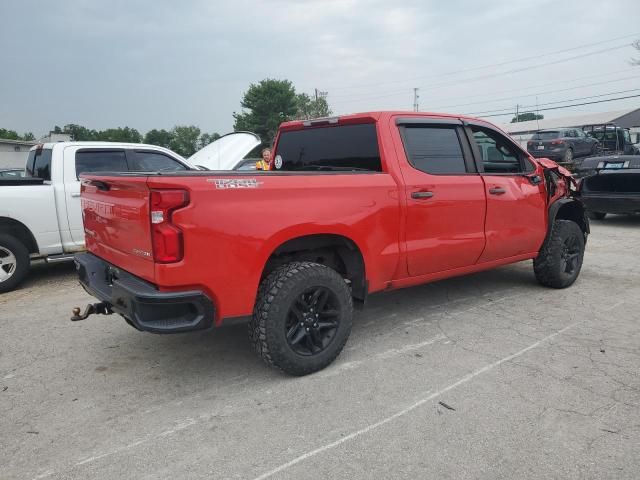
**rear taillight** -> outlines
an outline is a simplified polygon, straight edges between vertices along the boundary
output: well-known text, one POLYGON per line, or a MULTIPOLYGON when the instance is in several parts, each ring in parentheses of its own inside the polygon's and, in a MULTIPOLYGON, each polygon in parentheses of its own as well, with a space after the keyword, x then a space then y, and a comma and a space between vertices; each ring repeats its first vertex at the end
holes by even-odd
POLYGON ((528 147, 532 146, 534 142, 532 141, 528 141, 527 144, 528 147))
POLYGON ((154 260, 160 263, 168 263, 180 261, 183 256, 183 244, 182 231, 172 223, 172 214, 175 210, 186 206, 189 202, 187 191, 181 190, 152 190, 150 199, 151 215, 151 226, 154 260))
POLYGON ((564 144, 564 141, 560 139, 556 139, 558 140, 552 140, 551 143, 553 145, 559 145, 564 144))

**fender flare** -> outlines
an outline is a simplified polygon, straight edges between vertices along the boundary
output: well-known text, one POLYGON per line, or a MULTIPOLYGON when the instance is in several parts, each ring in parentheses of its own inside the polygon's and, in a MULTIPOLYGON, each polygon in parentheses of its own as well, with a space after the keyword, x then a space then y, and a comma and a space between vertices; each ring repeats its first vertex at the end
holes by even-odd
POLYGON ((545 240, 549 237, 553 225, 561 209, 571 204, 570 210, 574 211, 572 215, 584 233, 585 241, 586 242, 587 237, 590 233, 590 225, 585 206, 580 200, 574 197, 570 197, 566 198, 561 198, 553 202, 548 209, 548 225, 547 234, 545 240))

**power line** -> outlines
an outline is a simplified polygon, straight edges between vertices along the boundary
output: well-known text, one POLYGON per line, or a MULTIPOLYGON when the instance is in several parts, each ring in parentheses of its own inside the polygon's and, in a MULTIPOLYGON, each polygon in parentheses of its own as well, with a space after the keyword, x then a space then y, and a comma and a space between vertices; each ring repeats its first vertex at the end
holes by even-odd
POLYGON ((491 103, 499 101, 514 100, 529 97, 564 92, 581 88, 614 83, 631 79, 638 79, 640 76, 635 75, 633 76, 593 83, 580 85, 557 90, 552 90, 516 96, 510 97, 495 98, 493 99, 463 104, 459 104, 442 106, 434 106, 429 108, 440 108, 444 109, 458 107, 464 107, 486 103, 491 103))
MULTIPOLYGON (((599 50, 561 59, 539 64, 526 66, 515 69, 472 77, 424 86, 419 87, 426 89, 434 89, 453 85, 502 76, 513 73, 517 73, 547 66, 554 65, 577 59, 600 54, 630 46, 632 44, 626 44, 599 50)), ((347 103, 371 99, 381 98, 396 95, 394 94, 374 95, 352 98, 341 103, 347 103)), ((406 93, 407 90, 402 91, 406 93)))
MULTIPOLYGON (((542 103, 531 105, 518 105, 518 108, 524 110, 533 108, 537 108, 540 106, 554 105, 555 104, 589 99, 594 98, 598 98, 606 96, 615 95, 633 92, 640 91, 637 87, 636 89, 632 89, 602 94, 583 97, 578 98, 566 99, 552 102, 542 103)), ((496 113, 500 112, 511 113, 514 111, 510 106, 505 108, 497 109, 486 111, 474 112, 469 115, 478 115, 486 113, 496 113)))
MULTIPOLYGON (((576 104, 561 106, 542 108, 538 109, 538 111, 544 111, 561 109, 587 105, 603 103, 614 101, 640 97, 640 94, 632 95, 610 99, 602 100, 587 102, 576 104)), ((499 116, 512 115, 513 111, 509 113, 507 113, 488 115, 482 115, 482 118, 495 117, 499 116)))
POLYGON ((634 33, 596 42, 580 45, 566 49, 559 50, 511 60, 497 63, 490 64, 458 70, 446 72, 440 74, 434 75, 412 77, 408 77, 402 80, 389 81, 370 84, 365 84, 346 86, 336 86, 331 89, 334 90, 357 89, 408 82, 421 79, 436 78, 489 68, 493 68, 506 65, 545 57, 551 55, 555 55, 600 45, 611 42, 628 38, 640 36, 640 33, 634 33))
MULTIPOLYGON (((572 83, 573 82, 595 78, 607 77, 611 75, 622 73, 627 73, 632 71, 636 71, 638 70, 631 67, 630 68, 592 75, 578 77, 571 79, 564 79, 552 82, 547 82, 540 84, 526 86, 508 90, 500 90, 500 92, 490 93, 489 95, 520 92, 536 88, 544 88, 552 85, 572 83)), ((472 95, 474 96, 462 97, 458 96, 441 99, 443 101, 467 99, 486 98, 486 95, 472 95)), ((447 108, 449 107, 437 106, 432 108, 447 108)), ((469 104, 457 105, 455 106, 464 106, 469 104)), ((538 95, 536 93, 528 96, 538 95)), ((526 97, 527 95, 522 95, 526 97)))

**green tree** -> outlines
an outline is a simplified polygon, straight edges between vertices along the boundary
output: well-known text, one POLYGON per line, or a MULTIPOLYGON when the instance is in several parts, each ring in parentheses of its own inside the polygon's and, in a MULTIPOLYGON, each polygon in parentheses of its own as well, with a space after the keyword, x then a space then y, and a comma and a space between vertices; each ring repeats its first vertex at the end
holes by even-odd
POLYGON ((119 127, 117 128, 111 128, 98 132, 97 139, 101 141, 115 142, 138 143, 142 143, 142 137, 138 130, 130 127, 119 127))
POLYGON ((264 79, 257 84, 251 84, 248 90, 244 93, 241 103, 243 110, 248 110, 241 113, 233 113, 235 131, 249 131, 257 133, 265 143, 270 144, 275 136, 280 123, 295 118, 298 108, 295 89, 289 80, 264 79))
POLYGON ((20 140, 20 136, 19 135, 16 131, 2 128, 0 128, 0 138, 4 139, 13 140, 20 140))
POLYGON ((73 141, 92 141, 99 140, 98 136, 98 132, 95 130, 91 130, 83 126, 74 124, 66 124, 62 130, 57 125, 54 129, 54 133, 66 133, 70 134, 73 141))
POLYGON ((325 97, 321 96, 317 98, 313 98, 305 93, 301 93, 296 96, 297 110, 295 118, 301 120, 305 120, 330 116, 332 112, 325 97))
POLYGON ((200 136, 199 143, 199 148, 202 148, 216 140, 222 137, 219 134, 214 132, 215 133, 211 134, 204 133, 200 136))
POLYGON ((158 129, 153 129, 146 133, 144 139, 144 143, 169 148, 172 140, 173 136, 171 132, 164 129, 156 130, 158 129))
POLYGON ((35 139, 35 137, 33 133, 31 132, 27 132, 22 136, 23 140, 28 141, 34 141, 35 139))
POLYGON ((532 112, 526 112, 521 114, 520 115, 519 113, 517 117, 514 116, 511 121, 511 123, 516 123, 526 121, 536 120, 540 120, 544 118, 545 117, 541 114, 537 114, 532 112))
POLYGON ((200 130, 197 126, 175 126, 171 132, 172 138, 169 148, 185 157, 189 157, 199 149, 200 130))

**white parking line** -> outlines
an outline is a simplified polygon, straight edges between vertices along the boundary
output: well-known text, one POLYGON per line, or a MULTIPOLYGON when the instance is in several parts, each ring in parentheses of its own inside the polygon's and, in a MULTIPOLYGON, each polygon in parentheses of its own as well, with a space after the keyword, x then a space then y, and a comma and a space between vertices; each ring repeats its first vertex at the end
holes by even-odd
POLYGON ((571 324, 541 339, 517 352, 485 366, 463 377, 446 387, 436 392, 429 395, 406 408, 392 415, 359 430, 353 432, 335 441, 301 455, 288 462, 281 465, 255 478, 255 480, 264 480, 297 464, 303 461, 340 445, 355 438, 365 434, 394 420, 403 416, 437 397, 468 382, 478 376, 489 371, 502 364, 518 357, 576 326, 585 320, 582 320, 571 324))

